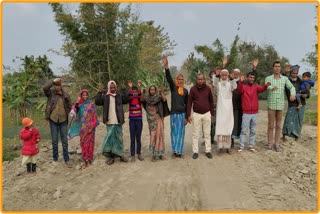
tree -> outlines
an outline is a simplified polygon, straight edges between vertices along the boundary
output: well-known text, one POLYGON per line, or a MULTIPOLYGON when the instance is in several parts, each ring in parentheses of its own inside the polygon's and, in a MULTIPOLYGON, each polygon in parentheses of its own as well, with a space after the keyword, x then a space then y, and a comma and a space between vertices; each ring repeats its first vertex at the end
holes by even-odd
POLYGON ((170 40, 168 33, 164 33, 164 28, 159 25, 154 27, 154 21, 148 21, 146 22, 142 22, 141 25, 142 39, 140 45, 139 63, 139 67, 144 70, 154 73, 160 72, 162 70, 162 66, 160 62, 161 56, 163 52, 168 56, 175 55, 172 51, 176 44, 175 42, 170 40))
POLYGON ((71 64, 73 72, 79 77, 83 77, 83 80, 93 87, 100 83, 105 83, 112 78, 117 81, 125 77, 131 78, 138 65, 137 59, 141 37, 141 32, 139 32, 136 22, 137 19, 135 15, 131 13, 131 4, 124 9, 120 9, 120 3, 103 3, 99 4, 87 3, 81 3, 75 15, 67 12, 63 5, 58 3, 51 4, 55 17, 55 21, 58 23, 60 32, 65 36, 65 41, 63 46, 63 50, 71 59, 71 64))
MULTIPOLYGON (((131 4, 120 10, 120 3, 81 3, 77 12, 73 15, 65 9, 64 5, 57 3, 50 4, 55 14, 55 21, 58 23, 61 34, 65 36, 65 41, 63 47, 63 52, 71 58, 72 71, 75 73, 77 78, 94 88, 100 83, 105 83, 111 79, 118 81, 125 79, 136 79, 140 70, 145 70, 149 72, 161 72, 160 60, 162 52, 173 50, 174 43, 170 41, 168 34, 165 34, 162 26, 153 26, 153 21, 145 22, 139 21, 139 16, 135 13, 131 13, 131 4)), ((170 51, 169 54, 174 54, 170 51)))
POLYGON ((184 63, 183 67, 187 70, 188 74, 188 77, 191 82, 194 83, 196 82, 196 76, 198 73, 202 73, 205 74, 208 70, 208 66, 206 62, 206 61, 194 57, 194 53, 192 51, 188 56, 188 57, 184 63))
MULTIPOLYGON (((317 80, 318 62, 318 42, 316 41, 314 46, 314 50, 313 51, 306 54, 304 60, 303 58, 303 62, 305 62, 314 68, 313 73, 313 77, 316 81, 317 80)), ((315 25, 314 28, 317 35, 318 33, 318 25, 315 25)), ((317 4, 316 7, 315 5, 316 9, 317 9, 317 4)))
POLYGON ((206 62, 208 67, 212 68, 216 66, 221 65, 221 59, 223 58, 224 54, 224 48, 222 44, 218 38, 213 42, 213 48, 210 47, 206 45, 199 46, 197 45, 194 47, 197 52, 197 53, 202 54, 205 59, 205 63, 206 62))
POLYGON ((25 117, 27 114, 27 107, 33 103, 32 99, 39 95, 40 87, 43 81, 47 81, 48 78, 52 78, 53 74, 52 70, 49 66, 50 62, 45 55, 41 57, 36 58, 32 55, 20 58, 21 63, 21 67, 18 72, 8 73, 3 76, 3 83, 4 87, 3 94, 3 102, 8 104, 9 109, 11 114, 17 111, 21 117, 25 117))

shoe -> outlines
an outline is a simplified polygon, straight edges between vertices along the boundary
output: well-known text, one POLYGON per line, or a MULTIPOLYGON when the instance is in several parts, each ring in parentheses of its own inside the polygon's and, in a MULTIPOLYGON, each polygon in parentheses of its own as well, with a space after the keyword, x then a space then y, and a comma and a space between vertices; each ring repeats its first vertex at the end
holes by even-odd
POLYGON ((143 158, 142 155, 139 154, 138 157, 139 160, 142 161, 145 159, 143 158))
POLYGON ((230 149, 226 149, 226 153, 230 155, 232 155, 232 153, 230 149))
POLYGON ((36 173, 36 171, 37 165, 34 163, 32 163, 31 168, 31 172, 36 173))
POLYGON ((258 152, 253 148, 249 148, 249 151, 254 153, 258 152))
POLYGON ((161 160, 165 160, 165 157, 162 155, 160 155, 159 158, 161 160))
POLYGON ((115 162, 113 158, 111 158, 107 160, 106 163, 106 164, 111 165, 115 162))
POLYGON ((156 156, 152 156, 152 157, 151 161, 154 162, 156 161, 156 156))
POLYGON ((131 162, 135 162, 135 156, 131 156, 131 162))
POLYGON ((26 164, 27 168, 27 173, 33 172, 32 171, 32 163, 28 163, 26 164))
POLYGON ((239 148, 237 151, 241 153, 242 151, 243 153, 243 148, 239 148))
POLYGON ((280 152, 280 147, 275 145, 274 148, 276 152, 280 152))
POLYGON ((272 150, 272 147, 266 146, 268 147, 265 147, 266 150, 272 150))
POLYGON ((129 161, 128 158, 127 158, 123 156, 120 157, 120 162, 124 162, 127 163, 129 161))
POLYGON ((193 155, 193 159, 197 159, 198 157, 198 153, 194 153, 193 155))
POLYGON ((207 158, 212 159, 212 155, 211 152, 207 152, 209 153, 206 153, 207 158))
POLYGON ((70 162, 71 161, 65 161, 65 165, 69 168, 72 168, 72 166, 70 162))

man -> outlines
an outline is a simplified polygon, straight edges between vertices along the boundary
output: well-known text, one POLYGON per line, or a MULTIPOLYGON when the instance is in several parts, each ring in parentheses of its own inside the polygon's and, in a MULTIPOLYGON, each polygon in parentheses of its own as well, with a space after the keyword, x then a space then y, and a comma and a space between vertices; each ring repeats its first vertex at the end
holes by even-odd
MULTIPOLYGON (((222 69, 218 66, 214 69, 210 70, 209 74, 209 78, 207 82, 207 85, 210 87, 213 99, 213 103, 214 113, 214 115, 216 111, 216 107, 217 97, 216 90, 213 84, 212 79, 213 75, 215 75, 216 71, 221 70, 222 69)), ((214 144, 215 128, 216 123, 215 118, 214 119, 211 123, 211 144, 214 144)), ((205 142, 203 142, 202 145, 205 145, 205 142)))
POLYGON ((244 78, 243 74, 240 78, 240 81, 238 85, 238 91, 241 96, 241 102, 243 114, 242 117, 242 121, 240 139, 240 147, 238 152, 242 152, 244 148, 244 144, 246 140, 246 133, 248 129, 250 130, 249 141, 249 151, 256 152, 254 148, 255 142, 255 135, 258 117, 259 104, 258 97, 259 93, 264 92, 271 83, 267 82, 263 87, 257 84, 254 84, 255 80, 255 76, 256 76, 254 72, 249 72, 247 75, 247 84, 244 84, 244 78))
POLYGON ((45 118, 49 121, 52 141, 53 153, 53 160, 58 161, 59 154, 58 153, 58 138, 59 132, 61 140, 63 151, 63 157, 65 162, 68 167, 72 167, 69 162, 68 147, 67 131, 68 119, 68 115, 71 110, 72 106, 70 96, 62 88, 61 84, 64 80, 61 78, 57 78, 52 81, 49 81, 44 87, 43 85, 43 90, 48 99, 45 112, 45 118))
MULTIPOLYGON (((282 138, 283 142, 287 141, 286 136, 295 138, 296 142, 298 140, 301 134, 302 124, 303 124, 304 114, 306 103, 306 98, 309 98, 310 92, 309 92, 301 97, 301 101, 302 107, 298 109, 296 108, 297 106, 297 102, 296 100, 292 101, 290 101, 290 91, 286 88, 286 93, 288 101, 288 110, 287 110, 283 126, 282 132, 283 136, 282 138)), ((290 82, 292 83, 296 90, 297 92, 300 88, 300 84, 301 85, 303 81, 301 79, 298 75, 300 66, 298 65, 290 66, 290 65, 286 67, 286 73, 289 77, 290 82)))
POLYGON ((196 77, 196 84, 190 90, 188 99, 187 112, 188 122, 193 124, 193 129, 192 134, 193 142, 192 146, 193 152, 193 159, 197 159, 199 150, 198 145, 199 133, 201 129, 203 129, 205 140, 205 152, 207 157, 211 159, 212 158, 211 149, 211 135, 210 137, 211 122, 213 119, 214 114, 213 107, 213 99, 212 94, 210 88, 206 85, 205 80, 204 74, 199 73, 196 77), (191 119, 191 108, 193 105, 193 114, 191 119))
POLYGON ((162 59, 165 69, 165 75, 170 87, 171 95, 171 110, 170 117, 171 137, 171 141, 173 156, 181 158, 183 154, 184 143, 185 129, 185 125, 187 124, 186 111, 187 111, 188 91, 184 86, 184 76, 180 73, 176 75, 175 82, 172 78, 170 72, 168 63, 167 56, 163 56, 162 59))
POLYGON ((127 102, 125 95, 117 92, 117 86, 114 81, 110 80, 108 83, 108 90, 106 94, 102 92, 103 88, 101 85, 100 87, 95 100, 95 104, 98 105, 103 106, 103 123, 107 125, 107 133, 104 139, 102 147, 102 154, 109 159, 107 159, 106 164, 110 165, 114 163, 116 157, 120 157, 120 162, 128 162, 128 159, 124 155, 122 127, 124 123, 124 117, 123 104, 127 102))
POLYGON ((281 132, 281 127, 282 115, 284 107, 284 103, 285 87, 287 87, 290 91, 290 96, 289 100, 291 101, 295 100, 295 89, 294 87, 287 77, 280 74, 281 70, 281 66, 279 61, 275 61, 273 64, 273 74, 265 78, 265 83, 269 82, 272 84, 267 88, 268 92, 267 98, 268 114, 268 145, 267 149, 272 151, 272 145, 277 153, 280 151, 279 143, 281 132))
MULTIPOLYGON (((241 96, 238 91, 238 89, 235 89, 233 92, 233 96, 232 100, 233 104, 234 124, 234 127, 232 133, 232 137, 231 148, 234 148, 234 140, 240 138, 242 122, 242 117, 243 115, 241 102, 241 96)), ((252 62, 252 71, 254 75, 255 73, 255 78, 256 80, 257 71, 256 73, 256 68, 259 62, 259 60, 258 59, 254 59, 252 62)), ((233 70, 235 81, 236 79, 237 85, 239 85, 239 79, 241 75, 241 74, 240 70, 236 68, 236 69, 233 70)))
MULTIPOLYGON (((240 138, 241 127, 242 119, 241 97, 241 96, 237 88, 232 91, 232 100, 233 108, 234 124, 231 136, 231 148, 234 148, 234 140, 240 138)), ((240 76, 241 73, 239 69, 237 68, 235 68, 234 70, 229 73, 233 73, 234 77, 234 79, 237 85, 239 84, 240 76)))
POLYGON ((217 72, 215 76, 214 75, 212 79, 215 87, 217 91, 217 97, 216 120, 216 128, 215 132, 217 141, 217 146, 220 154, 225 148, 228 154, 232 154, 230 150, 231 146, 231 136, 234 125, 234 118, 233 111, 232 96, 233 90, 237 89, 237 84, 234 78, 234 73, 229 73, 227 69, 223 69, 221 72, 217 72))

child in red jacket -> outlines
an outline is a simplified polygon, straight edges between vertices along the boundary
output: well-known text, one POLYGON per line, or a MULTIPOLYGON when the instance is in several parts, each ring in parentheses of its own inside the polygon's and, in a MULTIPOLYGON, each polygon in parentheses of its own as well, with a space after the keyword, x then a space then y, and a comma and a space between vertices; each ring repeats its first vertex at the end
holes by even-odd
POLYGON ((39 131, 35 128, 33 126, 33 121, 29 118, 23 118, 22 123, 24 127, 20 132, 20 137, 23 141, 22 152, 22 165, 26 164, 28 173, 32 172, 36 172, 36 156, 39 152, 37 145, 40 140, 40 136, 39 131))

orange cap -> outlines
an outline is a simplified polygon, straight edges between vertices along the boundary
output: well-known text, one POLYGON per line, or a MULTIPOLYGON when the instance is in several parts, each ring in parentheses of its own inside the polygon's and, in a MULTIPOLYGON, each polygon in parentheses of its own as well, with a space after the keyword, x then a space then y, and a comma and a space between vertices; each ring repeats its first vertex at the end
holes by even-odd
POLYGON ((31 126, 33 122, 34 121, 29 118, 23 118, 22 121, 22 125, 25 127, 31 126))

